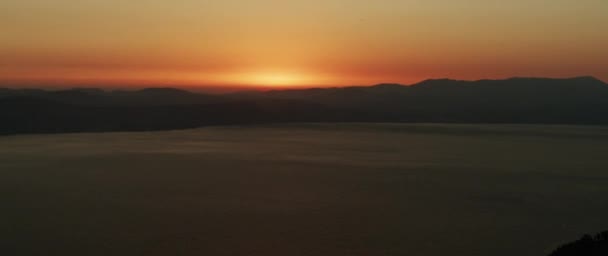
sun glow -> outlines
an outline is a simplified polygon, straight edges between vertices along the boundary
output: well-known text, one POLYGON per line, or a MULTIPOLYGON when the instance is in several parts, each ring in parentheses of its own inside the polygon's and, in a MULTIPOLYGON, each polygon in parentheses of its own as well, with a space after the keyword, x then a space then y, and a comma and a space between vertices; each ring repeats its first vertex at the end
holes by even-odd
POLYGON ((313 85, 319 83, 324 83, 323 79, 309 75, 301 73, 287 72, 250 72, 237 75, 237 79, 239 83, 254 85, 258 86, 277 87, 285 87, 302 86, 313 85))
POLYGON ((292 74, 280 73, 269 73, 265 74, 261 74, 253 75, 252 78, 253 83, 259 84, 276 85, 290 85, 295 84, 302 81, 304 79, 297 75, 292 74))

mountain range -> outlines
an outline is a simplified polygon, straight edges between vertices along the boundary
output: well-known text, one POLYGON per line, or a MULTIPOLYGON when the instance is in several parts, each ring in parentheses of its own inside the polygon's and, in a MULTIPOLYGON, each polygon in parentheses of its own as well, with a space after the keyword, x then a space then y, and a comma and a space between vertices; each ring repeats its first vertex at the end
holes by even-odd
POLYGON ((608 84, 592 77, 577 77, 566 79, 531 78, 514 78, 502 80, 465 81, 445 79, 434 79, 407 86, 398 84, 382 84, 366 87, 323 88, 241 92, 217 95, 196 93, 173 88, 151 88, 133 91, 119 90, 113 91, 91 88, 78 88, 66 90, 18 89, 0 88, 0 134, 86 132, 125 131, 143 131, 191 128, 215 125, 297 122, 403 122, 565 124, 608 125, 608 84))

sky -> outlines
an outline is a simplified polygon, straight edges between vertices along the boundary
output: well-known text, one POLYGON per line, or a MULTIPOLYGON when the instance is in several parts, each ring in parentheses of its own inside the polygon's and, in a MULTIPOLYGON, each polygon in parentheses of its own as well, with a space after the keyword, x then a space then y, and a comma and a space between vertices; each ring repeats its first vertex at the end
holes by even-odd
POLYGON ((270 87, 367 85, 386 82, 410 84, 429 78, 478 79, 496 79, 518 76, 567 77, 591 75, 608 82, 608 0, 308 0, 304 1, 276 0, 141 0, 135 1, 113 0, 1 0, 0 8, 0 82, 17 84, 90 84, 113 85, 166 84, 196 86, 247 86, 270 87))

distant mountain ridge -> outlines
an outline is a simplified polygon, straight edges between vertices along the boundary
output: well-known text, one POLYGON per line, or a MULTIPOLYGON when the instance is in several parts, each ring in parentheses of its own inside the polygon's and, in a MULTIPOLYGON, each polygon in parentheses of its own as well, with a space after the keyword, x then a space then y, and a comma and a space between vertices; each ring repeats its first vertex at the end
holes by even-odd
POLYGON ((501 80, 466 81, 446 79, 430 79, 409 86, 397 84, 381 84, 365 87, 321 88, 244 92, 217 95, 201 94, 173 88, 151 88, 134 91, 108 91, 92 88, 78 88, 67 90, 50 91, 35 89, 12 89, 0 88, 0 134, 97 131, 135 131, 191 128, 208 125, 284 122, 433 122, 456 123, 524 123, 547 124, 608 124, 608 84, 592 77, 577 77, 566 79, 531 78, 513 78, 501 80))

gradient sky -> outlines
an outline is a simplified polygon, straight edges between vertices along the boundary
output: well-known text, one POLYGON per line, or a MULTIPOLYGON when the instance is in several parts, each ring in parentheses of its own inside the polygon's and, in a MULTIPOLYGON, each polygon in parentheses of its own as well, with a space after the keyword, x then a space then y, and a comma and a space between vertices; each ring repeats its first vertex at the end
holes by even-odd
POLYGON ((188 85, 291 85, 320 86, 361 85, 385 82, 411 83, 428 78, 480 79, 519 76, 564 77, 590 75, 608 81, 608 0, 318 0, 187 0, 175 1, 153 0, 1 0, 0 5, 0 80, 18 83, 62 83, 153 84, 168 83, 188 85))

